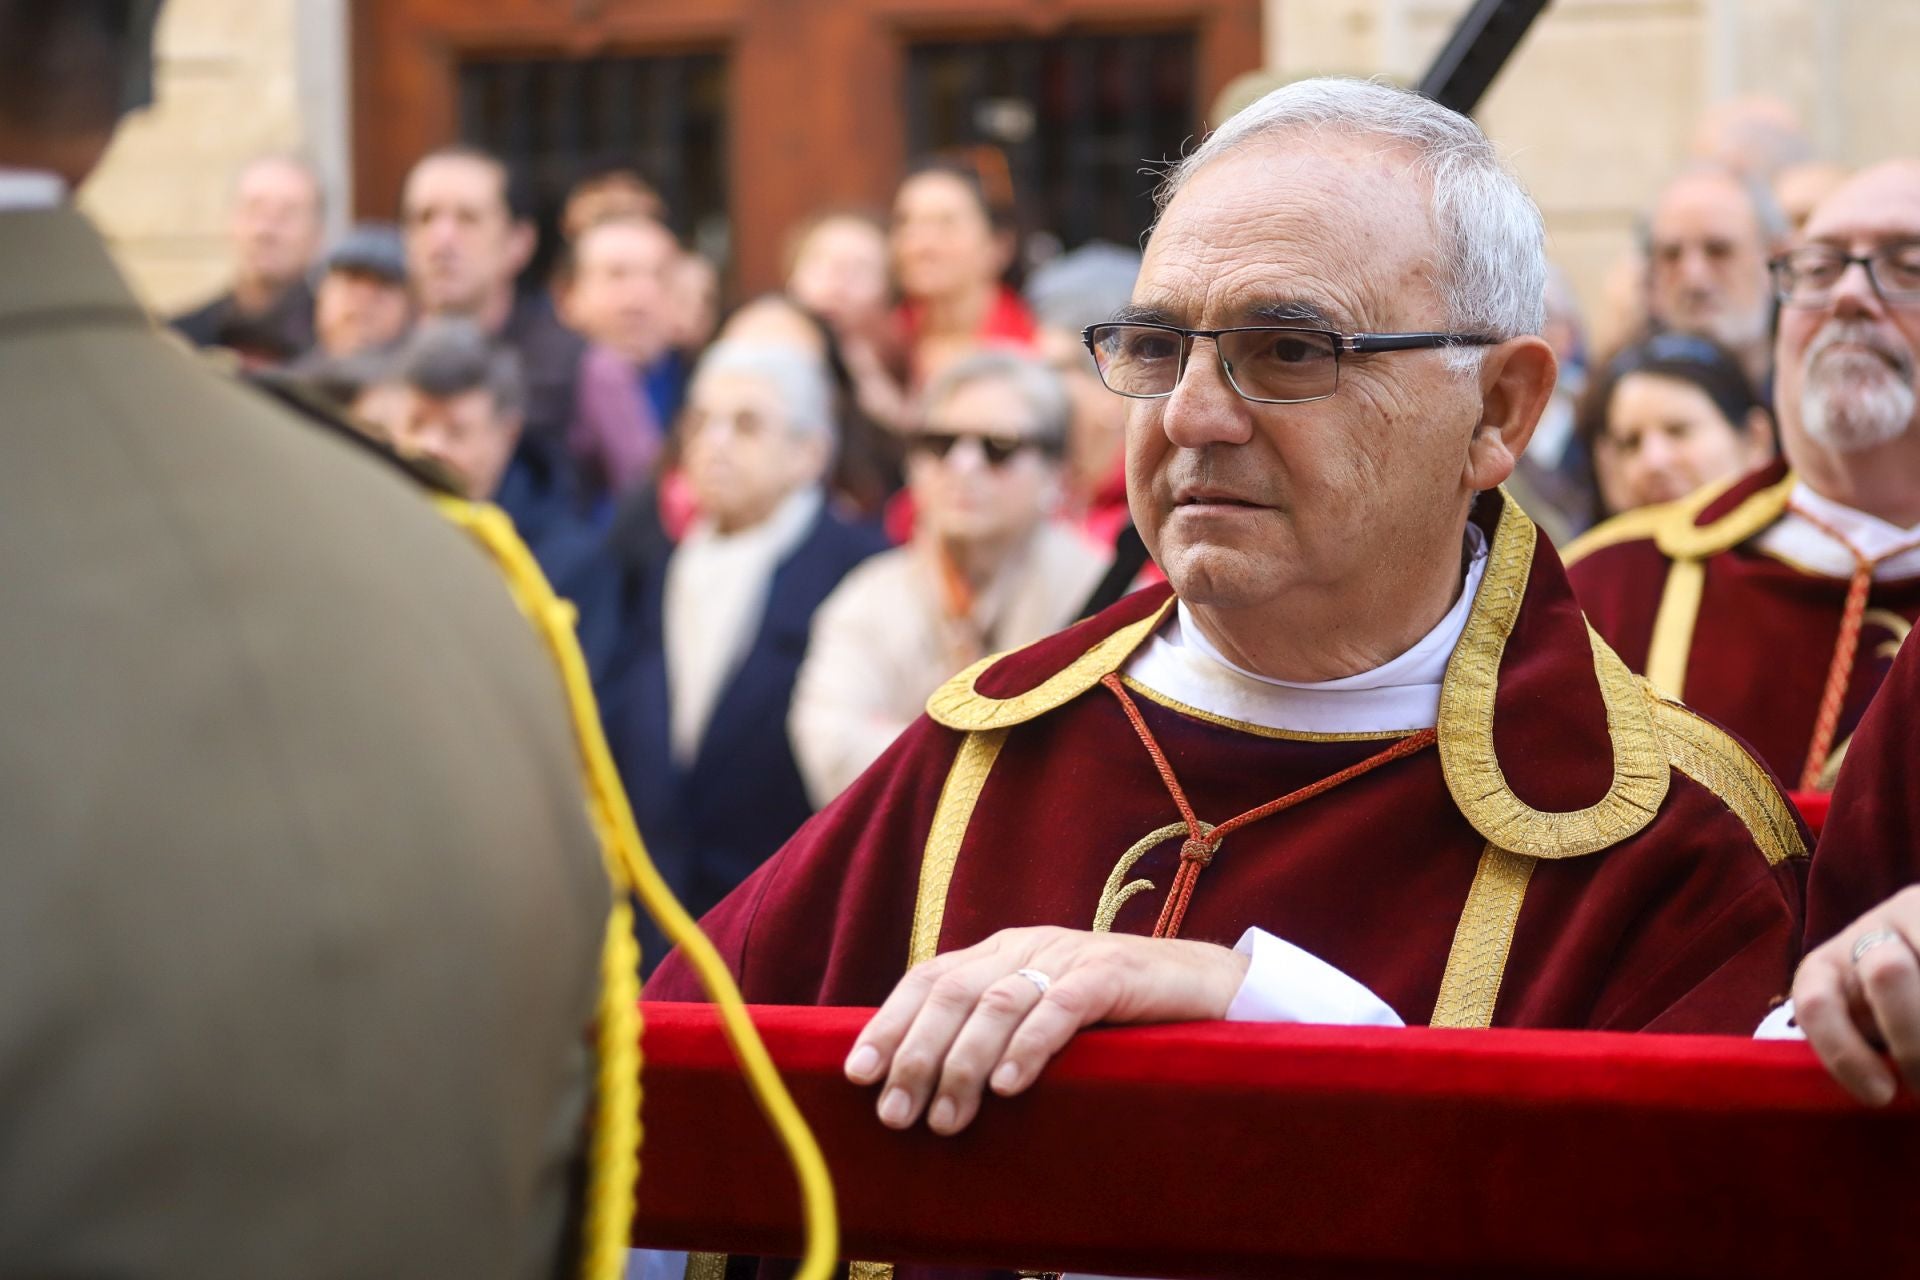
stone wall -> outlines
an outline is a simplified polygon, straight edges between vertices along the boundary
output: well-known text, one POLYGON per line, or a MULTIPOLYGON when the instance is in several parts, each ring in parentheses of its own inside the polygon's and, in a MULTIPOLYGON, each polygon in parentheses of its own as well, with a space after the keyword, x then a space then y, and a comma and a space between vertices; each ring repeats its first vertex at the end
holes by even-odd
POLYGON ((193 303, 223 287, 227 269, 224 228, 232 179, 246 161, 268 151, 297 150, 313 159, 327 178, 333 215, 345 207, 344 105, 346 92, 339 4, 334 0, 169 0, 159 26, 155 105, 124 124, 107 156, 81 192, 81 205, 100 223, 144 298, 164 312, 193 303))
MULTIPOLYGON (((1909 70, 1920 47, 1920 7, 1909 0, 1555 0, 1535 24, 1482 105, 1479 115, 1546 212, 1552 258, 1568 271, 1588 312, 1594 312, 1607 270, 1631 244, 1636 220, 1668 175, 1683 162, 1694 125, 1704 106, 1730 96, 1766 92, 1795 106, 1825 157, 1854 166, 1901 154, 1920 155, 1920 79, 1909 70)), ((1268 66, 1287 76, 1330 71, 1416 80, 1468 6, 1468 0, 1268 0, 1268 66)))

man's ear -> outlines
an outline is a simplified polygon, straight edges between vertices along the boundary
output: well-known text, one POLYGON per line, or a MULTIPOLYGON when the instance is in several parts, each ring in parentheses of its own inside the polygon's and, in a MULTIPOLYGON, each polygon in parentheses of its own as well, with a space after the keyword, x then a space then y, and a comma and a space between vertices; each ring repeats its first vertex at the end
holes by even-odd
POLYGON ((1557 375, 1557 362, 1551 347, 1538 336, 1524 335, 1486 348, 1479 373, 1481 414, 1468 448, 1465 478, 1471 490, 1492 489, 1508 479, 1551 398, 1557 375))

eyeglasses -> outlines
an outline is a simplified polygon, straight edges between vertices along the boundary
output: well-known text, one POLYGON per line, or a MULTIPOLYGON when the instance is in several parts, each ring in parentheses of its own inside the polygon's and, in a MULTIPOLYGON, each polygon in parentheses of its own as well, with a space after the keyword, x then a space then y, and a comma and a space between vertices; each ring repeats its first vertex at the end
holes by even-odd
POLYGON ((983 432, 956 432, 922 431, 910 435, 907 440, 907 449, 939 459, 945 459, 953 449, 963 441, 971 441, 976 444, 987 463, 995 469, 1000 468, 1027 449, 1041 449, 1039 442, 1025 437, 996 435, 983 432))
POLYGON ((1831 245, 1807 245, 1772 260, 1771 264, 1777 296, 1783 304, 1799 307, 1822 307, 1832 304, 1833 293, 1848 270, 1855 264, 1863 266, 1875 294, 1888 303, 1920 302, 1920 241, 1908 241, 1880 246, 1867 255, 1850 255, 1831 245))
POLYGON ((1329 398, 1337 392, 1340 356, 1470 345, 1490 345, 1500 340, 1486 336, 1438 332, 1344 334, 1329 330, 1281 326, 1253 326, 1211 330, 1188 329, 1157 323, 1111 323, 1091 326, 1082 333, 1104 383, 1111 391, 1133 398, 1160 398, 1172 394, 1184 373, 1195 338, 1211 338, 1227 381, 1242 398, 1256 403, 1303 403, 1329 398))

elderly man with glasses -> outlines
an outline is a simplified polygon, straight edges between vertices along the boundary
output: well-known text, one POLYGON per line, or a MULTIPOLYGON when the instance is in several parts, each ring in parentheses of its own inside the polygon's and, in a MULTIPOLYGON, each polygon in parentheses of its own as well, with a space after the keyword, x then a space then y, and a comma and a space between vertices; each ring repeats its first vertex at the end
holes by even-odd
MULTIPOLYGON (((1094 1022, 1230 1017, 1312 1021, 1750 1032, 1789 981, 1799 926, 1802 831, 1766 775, 1727 734, 1649 691, 1586 627, 1553 550, 1501 489, 1553 388, 1554 358, 1538 332, 1545 271, 1539 213, 1472 122, 1417 96, 1368 82, 1311 79, 1278 90, 1233 119, 1175 171, 1128 311, 1086 335, 1109 388, 1129 398, 1127 476, 1133 517, 1171 585, 1142 590, 1076 627, 956 675, 891 751, 706 922, 756 1001, 884 1005, 850 1053, 848 1077, 875 1089, 880 1121, 952 1134, 973 1120, 984 1092, 1019 1093, 1078 1028, 1094 1022)), ((686 970, 671 958, 654 995, 688 994, 686 970)))
POLYGON ((1571 579, 1595 627, 1629 664, 1662 690, 1738 733, 1773 770, 1803 791, 1829 791, 1851 735, 1920 613, 1920 268, 1920 164, 1902 160, 1866 170, 1818 205, 1796 246, 1773 264, 1781 309, 1776 351, 1775 405, 1784 457, 1733 482, 1714 485, 1678 503, 1631 513, 1593 531, 1570 549, 1571 579))

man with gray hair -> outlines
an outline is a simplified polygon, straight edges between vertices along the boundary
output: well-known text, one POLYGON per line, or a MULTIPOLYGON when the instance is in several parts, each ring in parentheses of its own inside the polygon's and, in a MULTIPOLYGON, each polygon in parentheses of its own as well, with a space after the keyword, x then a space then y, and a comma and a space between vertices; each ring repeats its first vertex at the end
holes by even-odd
MULTIPOLYGON (((601 686, 608 738, 651 855, 684 904, 697 913, 713 906, 785 842, 813 813, 784 728, 814 612, 849 570, 885 544, 879 531, 846 522, 828 506, 823 484, 837 446, 832 394, 821 364, 794 348, 737 341, 711 347, 696 369, 682 421, 681 460, 699 515, 665 562, 629 566, 621 586, 622 639, 614 667, 601 686)), ((657 934, 643 932, 643 952, 650 965, 664 953, 657 934)))
POLYGON ((1574 584, 1595 626, 1637 672, 1738 733, 1771 768, 1806 791, 1830 791, 1854 729, 1920 614, 1920 172, 1920 163, 1903 159, 1863 171, 1817 206, 1798 245, 1775 264, 1781 307, 1774 402, 1784 456, 1749 475, 1672 504, 1631 513, 1598 528, 1568 550, 1574 584))
POLYGON ((1664 188, 1654 206, 1648 229, 1649 317, 1657 328, 1707 337, 1736 353, 1754 384, 1764 394, 1770 375, 1773 304, 1768 265, 1771 255, 1782 246, 1790 227, 1765 182, 1709 163, 1699 163, 1683 171, 1664 188))
MULTIPOLYGON (((1131 511, 1170 585, 1143 590, 1068 631, 963 671, 929 699, 927 717, 705 924, 757 1001, 883 1005, 850 1053, 846 1075, 875 1090, 880 1121, 953 1134, 974 1119, 984 1093, 1018 1094, 1078 1029, 1091 1023, 1199 1018, 1750 1032, 1791 977, 1799 915, 1800 828, 1762 770, 1724 732, 1649 693, 1587 629, 1551 547, 1501 489, 1552 390, 1555 361, 1539 330, 1544 276, 1540 214, 1472 121, 1410 93, 1369 82, 1322 79, 1289 84, 1235 117, 1172 173, 1129 307, 1087 335, 1107 387, 1130 399, 1127 470, 1131 511)), ((653 994, 691 996, 686 968, 671 960, 653 994)))

